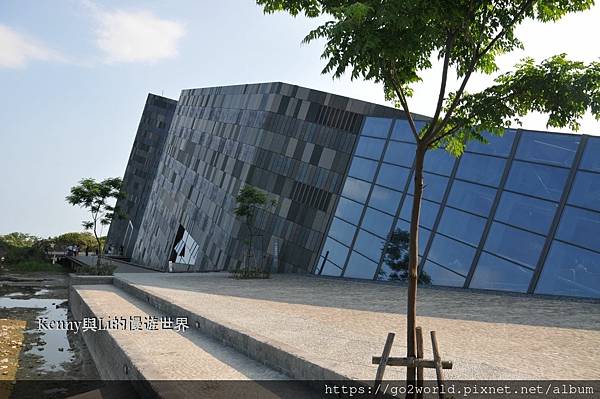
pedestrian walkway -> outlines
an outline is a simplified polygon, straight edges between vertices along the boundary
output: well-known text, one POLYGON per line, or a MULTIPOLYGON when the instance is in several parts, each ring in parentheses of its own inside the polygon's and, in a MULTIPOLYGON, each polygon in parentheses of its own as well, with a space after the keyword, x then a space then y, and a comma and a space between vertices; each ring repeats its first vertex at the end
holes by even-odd
MULTIPOLYGON (((310 363, 352 379, 373 379, 376 367, 371 364, 371 356, 380 354, 388 332, 397 332, 392 356, 405 356, 406 288, 392 285, 292 275, 276 275, 266 280, 239 280, 230 278, 226 273, 192 274, 135 274, 115 274, 115 281, 141 290, 139 297, 160 299, 218 325, 268 343, 310 363)), ((600 379, 600 373, 600 307, 597 303, 466 291, 426 288, 419 290, 418 323, 425 331, 436 330, 443 358, 454 361, 453 369, 447 371, 447 378, 455 379, 600 379)), ((388 368, 387 378, 403 378, 405 371, 401 368, 388 368)), ((425 356, 431 358, 431 345, 427 342, 425 356)))

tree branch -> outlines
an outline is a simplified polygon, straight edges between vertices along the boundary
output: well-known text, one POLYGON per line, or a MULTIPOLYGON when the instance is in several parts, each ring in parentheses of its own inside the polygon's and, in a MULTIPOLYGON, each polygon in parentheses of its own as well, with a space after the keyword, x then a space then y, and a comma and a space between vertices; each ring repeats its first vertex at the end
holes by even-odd
POLYGON ((449 65, 450 58, 450 54, 454 41, 456 37, 456 34, 451 34, 448 38, 446 45, 443 68, 442 75, 438 97, 438 100, 432 122, 424 135, 426 136, 432 131, 433 131, 438 119, 442 109, 445 96, 449 65))
POLYGON ((389 79, 396 94, 397 95, 409 122, 410 127, 416 142, 419 143, 420 139, 413 119, 408 106, 405 95, 401 87, 397 85, 394 79, 390 73, 389 79))
POLYGON ((462 82, 444 118, 441 123, 424 137, 425 141, 433 139, 438 132, 442 130, 447 123, 456 108, 468 81, 474 70, 477 63, 506 33, 508 28, 513 26, 533 4, 535 0, 528 0, 514 17, 509 25, 505 26, 488 44, 482 51, 478 49, 474 51, 473 57, 462 82))

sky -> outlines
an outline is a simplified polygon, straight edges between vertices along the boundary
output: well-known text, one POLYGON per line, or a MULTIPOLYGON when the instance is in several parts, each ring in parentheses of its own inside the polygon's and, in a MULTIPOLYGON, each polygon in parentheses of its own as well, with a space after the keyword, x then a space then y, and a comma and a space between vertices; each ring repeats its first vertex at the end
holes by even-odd
MULTIPOLYGON (((371 82, 336 79, 321 73, 324 63, 320 56, 324 42, 300 44, 306 33, 322 21, 283 14, 267 15, 251 0, 94 1, 90 0, 0 0, 0 230, 0 234, 19 231, 45 237, 82 229, 81 223, 87 216, 86 211, 64 202, 69 189, 85 176, 99 179, 123 175, 146 97, 149 92, 178 99, 181 89, 257 82, 281 81, 386 105, 381 87, 371 82)), ((600 9, 598 5, 588 12, 568 16, 554 24, 527 22, 516 31, 525 45, 525 50, 505 55, 498 61, 502 71, 507 71, 526 54, 539 60, 564 52, 571 58, 589 62, 600 57, 600 9)), ((439 84, 440 67, 436 65, 424 74, 410 102, 412 112, 431 115, 439 84)), ((600 135, 600 123, 587 114, 581 124, 580 133, 600 135)), ((524 128, 546 130, 546 118, 542 115, 530 115, 524 119, 524 128)), ((474 76, 467 89, 474 92, 490 83, 494 76, 474 76)))

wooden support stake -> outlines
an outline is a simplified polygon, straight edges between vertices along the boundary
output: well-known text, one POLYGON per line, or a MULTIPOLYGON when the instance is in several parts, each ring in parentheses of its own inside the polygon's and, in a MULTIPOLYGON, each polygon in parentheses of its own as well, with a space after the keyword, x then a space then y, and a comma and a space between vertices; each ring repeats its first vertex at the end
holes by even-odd
MULTIPOLYGON (((417 359, 423 359, 424 355, 423 348, 423 342, 422 327, 416 327, 417 359)), ((422 366, 417 366, 417 387, 422 388, 424 384, 424 370, 422 366)), ((422 389, 417 389, 417 399, 422 399, 423 397, 422 389)))
POLYGON ((433 353, 438 385, 439 391, 439 398, 444 399, 444 380, 442 364, 441 356, 440 355, 435 331, 430 331, 431 337, 433 353))
POLYGON ((379 361, 379 365, 377 371, 375 379, 375 385, 379 384, 383 379, 384 374, 388 361, 395 335, 395 334, 390 332, 387 337, 381 357, 379 361))
MULTIPOLYGON (((435 369, 435 361, 433 360, 420 359, 416 358, 394 357, 389 357, 387 362, 387 366, 419 367, 435 369)), ((441 364, 443 369, 452 369, 453 365, 452 361, 446 361, 442 360, 441 364)), ((379 364, 381 361, 381 356, 372 356, 372 364, 379 364)))

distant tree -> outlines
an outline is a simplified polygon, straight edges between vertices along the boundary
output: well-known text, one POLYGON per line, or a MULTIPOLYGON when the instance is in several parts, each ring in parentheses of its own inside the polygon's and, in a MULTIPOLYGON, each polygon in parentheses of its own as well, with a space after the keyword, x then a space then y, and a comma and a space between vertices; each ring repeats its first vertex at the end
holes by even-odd
POLYGON ((268 198, 267 194, 253 186, 247 185, 243 187, 235 198, 237 206, 234 210, 234 214, 239 217, 244 219, 245 225, 248 231, 248 238, 246 242, 245 270, 249 270, 256 267, 251 261, 256 259, 253 255, 256 235, 255 219, 256 215, 259 210, 264 210, 275 205, 276 201, 268 198))
POLYGON ((83 248, 87 248, 91 251, 94 251, 98 246, 96 239, 92 233, 88 231, 83 232, 70 232, 62 234, 54 238, 57 248, 64 248, 70 245, 74 244, 79 246, 83 248))
MULTIPOLYGON (((578 120, 589 110, 596 118, 600 118, 600 62, 587 64, 568 60, 564 54, 551 57, 538 64, 528 57, 516 65, 514 71, 499 76, 493 85, 477 93, 470 93, 465 89, 473 73, 491 74, 498 71, 496 60, 498 56, 523 47, 516 35, 516 27, 528 19, 553 23, 569 13, 587 10, 594 4, 593 0, 373 0, 353 1, 331 0, 257 0, 267 13, 283 10, 295 16, 302 13, 309 17, 323 17, 329 20, 306 35, 305 42, 325 39, 325 49, 322 56, 327 62, 323 71, 339 77, 349 70, 352 77, 383 83, 385 96, 405 112, 416 145, 414 167, 414 192, 411 218, 409 260, 409 283, 407 307, 407 357, 415 357, 416 335, 416 307, 418 267, 418 237, 421 201, 423 190, 423 169, 426 152, 430 149, 442 148, 456 156, 461 155, 469 139, 485 142, 484 131, 501 136, 504 128, 520 122, 521 117, 532 111, 548 114, 548 125, 554 127, 569 127, 575 131, 579 126, 578 120), (436 58, 442 65, 439 94, 432 98, 433 118, 422 128, 418 130, 409 108, 409 98, 413 93, 413 85, 421 80, 422 73, 431 67, 436 58), (452 70, 457 78, 457 89, 452 91, 447 87, 452 70)), ((415 385, 415 368, 407 368, 407 385, 415 385)))
MULTIPOLYGON (((109 225, 114 217, 118 217, 122 218, 126 217, 125 213, 115 206, 111 205, 112 202, 125 197, 125 193, 122 190, 122 180, 119 178, 109 178, 99 182, 92 178, 87 178, 80 181, 79 184, 71 188, 71 194, 66 197, 67 202, 74 206, 79 206, 86 209, 90 212, 90 220, 82 222, 83 227, 88 230, 92 230, 100 253, 102 252, 102 243, 98 233, 98 229, 99 225, 109 225)), ((99 267, 100 263, 99 256, 97 260, 99 267)))
POLYGON ((44 250, 43 240, 36 236, 25 233, 18 232, 15 232, 0 236, 0 256, 5 258, 5 261, 9 263, 18 263, 27 260, 36 260, 43 259, 45 251, 44 250))

